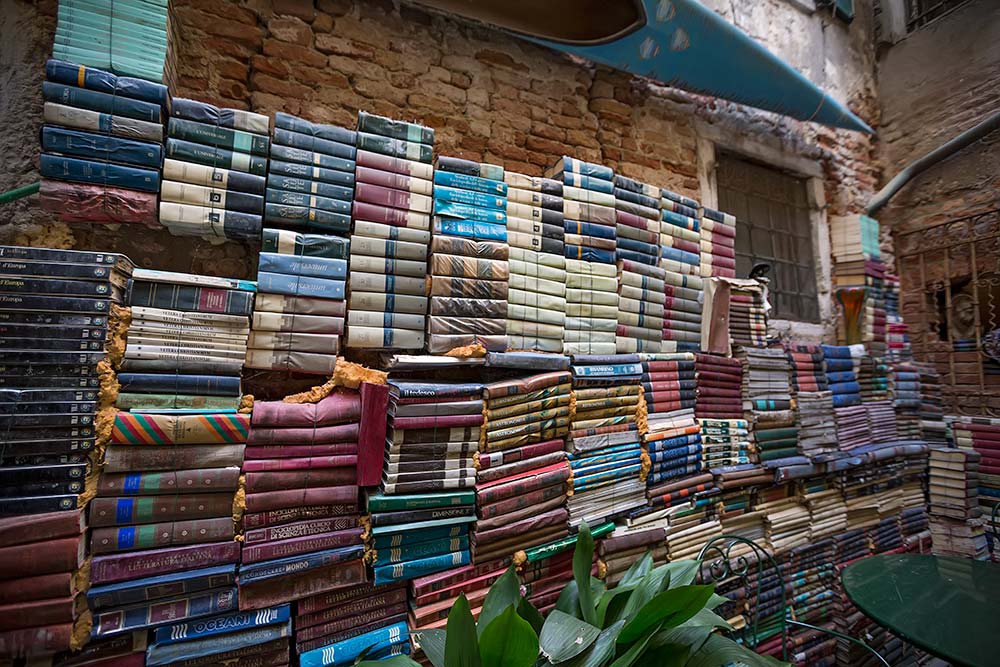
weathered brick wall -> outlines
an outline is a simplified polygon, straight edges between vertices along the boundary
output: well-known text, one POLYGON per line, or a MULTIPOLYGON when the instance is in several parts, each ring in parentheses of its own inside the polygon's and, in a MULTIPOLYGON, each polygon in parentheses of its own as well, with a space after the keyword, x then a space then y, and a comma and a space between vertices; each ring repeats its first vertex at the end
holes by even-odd
MULTIPOLYGON (((734 137, 747 138, 822 164, 828 209, 834 215, 858 210, 876 184, 871 139, 684 93, 593 66, 506 35, 384 0, 174 0, 178 74, 174 94, 264 113, 284 110, 313 120, 352 126, 359 108, 436 127, 438 153, 501 163, 509 169, 537 175, 563 153, 606 164, 621 172, 698 198, 698 127, 712 124, 734 137)), ((823 14, 803 12, 787 0, 718 3, 718 10, 836 95, 870 123, 877 123, 869 27, 863 15, 848 27, 823 14)), ((42 66, 51 49, 55 0, 4 0, 18 9, 0 24, 0 43, 12 38, 24 46, 0 49, 0 66, 17 65, 6 85, 22 98, 16 107, 0 107, 3 165, 0 169, 0 190, 35 180, 36 128, 40 123, 42 66)), ((215 246, 154 230, 73 228, 75 246, 122 250, 142 264, 251 277, 255 267, 245 248, 233 243, 215 246)), ((42 217, 30 202, 3 210, 18 230, 42 217)))

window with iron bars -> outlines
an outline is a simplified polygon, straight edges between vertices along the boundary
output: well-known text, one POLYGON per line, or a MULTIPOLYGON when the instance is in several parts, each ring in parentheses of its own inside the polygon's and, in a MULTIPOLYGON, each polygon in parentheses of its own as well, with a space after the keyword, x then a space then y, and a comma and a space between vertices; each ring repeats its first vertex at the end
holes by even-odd
POLYGON ((972 0, 905 0, 907 13, 907 32, 912 32, 955 9, 971 1, 972 0))
POLYGON ((736 269, 738 277, 747 277, 754 266, 765 263, 771 265, 769 286, 772 317, 805 322, 819 322, 819 312, 811 222, 805 179, 729 153, 718 153, 716 174, 719 209, 736 216, 736 269))

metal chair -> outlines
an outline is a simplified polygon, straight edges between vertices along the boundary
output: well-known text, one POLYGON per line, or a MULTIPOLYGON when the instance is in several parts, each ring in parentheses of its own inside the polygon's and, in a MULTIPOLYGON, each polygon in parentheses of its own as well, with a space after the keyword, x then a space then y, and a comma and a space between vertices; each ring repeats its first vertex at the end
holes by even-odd
POLYGON ((1000 527, 998 524, 998 518, 1000 518, 1000 502, 996 502, 992 508, 989 523, 986 530, 987 536, 987 544, 990 554, 990 560, 994 562, 998 562, 998 556, 996 547, 996 543, 1000 536, 998 534, 1000 527))
POLYGON ((730 599, 751 609, 749 616, 742 614, 747 623, 733 631, 735 638, 754 650, 780 634, 782 658, 788 662, 788 627, 792 626, 816 631, 842 639, 865 649, 886 667, 892 667, 879 653, 862 641, 839 632, 791 619, 789 615, 786 586, 781 567, 768 551, 749 539, 734 535, 721 535, 710 540, 701 550, 696 560, 700 563, 699 576, 703 582, 737 584, 730 599))

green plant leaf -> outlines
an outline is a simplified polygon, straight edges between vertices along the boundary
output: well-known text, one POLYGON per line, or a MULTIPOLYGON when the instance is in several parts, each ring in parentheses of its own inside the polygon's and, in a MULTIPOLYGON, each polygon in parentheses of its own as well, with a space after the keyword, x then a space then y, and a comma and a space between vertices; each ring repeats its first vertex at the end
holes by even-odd
POLYGON ((481 637, 484 629, 508 607, 516 607, 521 599, 520 586, 514 568, 510 566, 491 586, 484 600, 477 625, 477 633, 481 637))
POLYGON ((517 612, 521 617, 529 623, 536 634, 540 633, 544 623, 544 619, 540 613, 529 600, 522 597, 518 603, 517 612))
POLYGON ((420 667, 420 664, 407 656, 402 655, 398 655, 382 660, 366 660, 355 663, 355 667, 420 667))
POLYGON ((621 620, 602 630, 590 647, 570 661, 563 663, 564 667, 602 667, 614 654, 617 637, 625 622, 621 620))
POLYGON ((685 659, 697 651, 714 630, 711 626, 699 626, 687 627, 683 625, 675 628, 661 630, 655 634, 650 643, 650 647, 670 647, 684 653, 685 659))
POLYGON ((490 667, 532 667, 539 655, 539 638, 528 622, 518 615, 514 606, 508 606, 492 621, 487 625, 480 635, 479 644, 480 655, 484 664, 490 667))
POLYGON ((476 626, 466 596, 461 594, 452 607, 449 614, 446 629, 446 635, 444 657, 444 667, 481 667, 481 662, 476 631, 476 626))
POLYGON ((690 655, 690 650, 688 646, 670 644, 654 647, 652 640, 643 655, 643 663, 649 665, 656 665, 656 667, 684 667, 685 663, 690 655))
POLYGON ((705 606, 693 616, 678 627, 698 627, 707 626, 714 629, 716 628, 728 631, 732 629, 731 625, 723 618, 705 606))
POLYGON ((700 566, 700 562, 693 560, 682 560, 678 561, 673 561, 663 566, 670 572, 670 587, 677 587, 690 585, 695 579, 698 573, 700 566))
POLYGON ((704 586, 687 586, 669 589, 657 595, 645 605, 640 610, 625 626, 619 636, 618 643, 627 643, 636 640, 650 628, 656 625, 671 627, 675 627, 693 617, 705 604, 712 594, 714 586, 706 585, 704 586))
POLYGON ((782 662, 768 656, 761 655, 727 638, 717 634, 712 634, 688 660, 685 667, 718 667, 735 663, 739 663, 748 667, 787 667, 789 663, 782 662))
POLYGON ((614 616, 608 615, 606 621, 623 619, 627 621, 632 620, 642 607, 662 591, 669 587, 670 573, 666 566, 660 566, 651 570, 633 590, 620 612, 614 616))
POLYGON ((589 647, 601 632, 599 628, 558 610, 553 610, 546 619, 539 637, 539 642, 542 653, 548 658, 551 663, 558 663, 566 661, 578 655, 589 647))
MULTIPOLYGON (((651 639, 660 628, 658 624, 651 628, 643 635, 623 654, 612 663, 610 667, 629 667, 635 663, 641 656, 642 658, 651 639)), ((650 665, 654 664, 643 659, 643 665, 650 665)), ((621 636, 619 633, 619 644, 621 636)))
POLYGON ((591 586, 591 572, 593 565, 594 543, 588 524, 584 521, 580 528, 573 557, 573 571, 579 598, 579 604, 583 620, 592 626, 597 625, 597 617, 593 592, 591 586))
POLYGON ((723 596, 717 594, 713 594, 709 599, 706 604, 706 608, 710 609, 714 609, 720 605, 730 601, 729 599, 723 596))
POLYGON ((615 588, 633 588, 641 582, 648 572, 652 570, 653 562, 652 552, 647 550, 640 560, 636 561, 626 572, 615 588))
POLYGON ((445 667, 445 655, 446 633, 444 629, 428 629, 413 633, 413 638, 428 659, 434 667, 445 667))
POLYGON ((554 609, 573 616, 577 618, 581 618, 578 590, 576 581, 570 580, 561 592, 556 602, 554 609))

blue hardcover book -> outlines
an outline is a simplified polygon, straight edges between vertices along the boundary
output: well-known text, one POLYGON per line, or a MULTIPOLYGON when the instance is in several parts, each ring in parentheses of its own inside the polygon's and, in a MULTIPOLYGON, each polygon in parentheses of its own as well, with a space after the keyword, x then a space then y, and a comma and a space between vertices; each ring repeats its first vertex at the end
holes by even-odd
POLYGON ((471 523, 476 520, 475 516, 462 516, 450 518, 390 525, 374 526, 370 529, 370 534, 375 537, 397 533, 412 533, 418 537, 418 541, 447 536, 447 532, 441 535, 435 535, 430 532, 432 528, 449 528, 471 523))
POLYGON ((609 180, 575 172, 564 171, 562 179, 565 185, 579 187, 588 190, 608 194, 612 194, 614 189, 613 183, 609 180))
POLYGON ((683 458, 693 455, 700 457, 701 448, 700 444, 693 444, 666 450, 651 451, 649 455, 652 462, 665 462, 683 458))
POLYGON ((506 210, 493 210, 465 204, 435 199, 433 206, 435 215, 473 221, 506 225, 507 218, 506 210))
POLYGON ((689 454, 685 456, 667 460, 653 462, 652 467, 652 472, 661 473, 700 466, 702 462, 701 454, 689 454))
POLYGON ((851 359, 830 358, 824 360, 826 373, 835 372, 850 372, 853 374, 854 365, 851 359))
POLYGON ((503 181, 493 180, 467 174, 444 171, 439 169, 434 172, 434 184, 453 188, 457 188, 506 197, 509 186, 503 181))
POLYGON ((469 551, 464 550, 459 552, 419 559, 397 564, 387 565, 374 568, 375 578, 375 584, 380 585, 404 581, 449 569, 469 564, 471 560, 469 551))
POLYGON ((436 219, 434 223, 434 233, 468 238, 476 240, 507 242, 507 231, 505 226, 497 224, 485 223, 468 220, 445 219, 441 220, 436 219))
POLYGON ((821 345, 824 357, 828 358, 849 359, 851 358, 851 346, 845 346, 821 345))
POLYGON ((258 292, 295 296, 313 297, 340 300, 345 299, 345 280, 332 280, 308 276, 299 276, 262 272, 258 272, 258 292))
POLYGON ((131 605, 162 598, 188 594, 211 589, 233 586, 236 580, 236 565, 232 564, 171 573, 157 576, 92 587, 86 593, 89 607, 94 610, 131 605))
POLYGON ((452 382, 442 382, 411 380, 394 380, 389 381, 390 391, 402 398, 433 398, 437 399, 448 398, 481 398, 484 384, 471 382, 456 383, 452 382))
POLYGON ((561 167, 560 171, 586 175, 595 177, 602 180, 613 181, 614 174, 611 168, 601 165, 584 161, 564 155, 561 160, 557 165, 561 167))
POLYGON ((522 352, 487 352, 486 363, 488 367, 520 369, 524 370, 533 369, 549 371, 568 370, 570 361, 569 357, 550 353, 522 352))
POLYGON ((359 558, 363 555, 364 547, 360 545, 345 547, 310 553, 302 555, 258 563, 241 565, 238 577, 238 584, 242 586, 298 573, 359 558))
POLYGON ((615 264, 615 255, 613 250, 606 250, 576 245, 566 244, 564 250, 564 254, 566 258, 600 263, 615 264))
POLYGON ((700 231, 699 223, 697 219, 688 217, 665 209, 661 211, 661 217, 662 221, 667 222, 676 226, 694 231, 700 231))
POLYGON ((655 198, 636 192, 622 188, 615 187, 613 193, 616 198, 628 202, 649 208, 660 209, 660 203, 659 198, 655 198))
POLYGON ((364 652, 380 652, 394 645, 408 641, 409 633, 406 622, 399 622, 394 624, 369 632, 317 649, 300 654, 299 659, 299 667, 325 667, 351 664, 364 652))
POLYGON ((240 377, 201 375, 192 375, 168 373, 131 373, 125 372, 118 374, 117 378, 122 392, 143 393, 174 393, 180 395, 224 396, 241 396, 240 377))
POLYGON ((116 136, 92 133, 51 126, 43 126, 41 133, 41 141, 43 151, 81 157, 86 159, 105 160, 109 162, 151 167, 158 169, 162 162, 162 146, 158 144, 124 139, 116 136))
POLYGON ((851 371, 845 371, 827 372, 827 381, 832 384, 839 383, 847 383, 856 381, 856 377, 852 369, 851 371))
POLYGON ((577 478, 574 474, 574 491, 582 491, 601 487, 615 482, 633 475, 638 476, 642 465, 638 464, 627 466, 618 465, 610 469, 591 475, 587 475, 583 478, 577 478))
POLYGON ((659 244, 653 244, 627 238, 618 237, 616 244, 616 250, 624 250, 653 256, 654 258, 658 257, 660 248, 659 244))
POLYGON ((570 461, 570 465, 574 472, 574 478, 578 477, 585 477, 589 475, 611 469, 623 463, 635 462, 641 456, 641 451, 637 446, 634 451, 615 454, 608 454, 592 455, 582 459, 570 461))
POLYGON ((312 229, 332 231, 346 234, 350 229, 351 215, 302 206, 295 206, 272 203, 265 203, 264 220, 269 223, 299 225, 312 229))
POLYGON ((156 123, 162 123, 161 105, 130 98, 113 95, 74 86, 69 86, 45 80, 42 85, 43 100, 47 102, 52 102, 69 106, 84 109, 156 123))
POLYGON ((679 203, 685 206, 696 209, 700 207, 700 203, 697 201, 685 196, 680 195, 665 188, 661 189, 661 196, 668 199, 679 203))
POLYGON ((314 123, 283 112, 277 112, 274 117, 274 123, 275 127, 343 144, 352 145, 356 144, 356 132, 333 125, 314 123))
MULTIPOLYGON (((205 658, 238 649, 242 649, 263 644, 291 636, 291 620, 283 624, 271 625, 171 644, 152 644, 146 650, 146 667, 155 667, 198 658, 205 658)), ((204 664, 213 664, 206 660, 204 664)))
POLYGON ((42 153, 40 157, 40 172, 43 177, 129 189, 155 193, 159 191, 160 178, 159 171, 113 164, 105 162, 66 157, 42 153))
POLYGON ((151 627, 167 622, 210 615, 237 609, 237 587, 230 587, 225 589, 209 591, 184 598, 173 598, 148 602, 137 606, 105 611, 94 615, 91 636, 95 638, 111 636, 125 632, 151 627))
POLYGON ((661 246, 661 258, 667 259, 697 266, 700 264, 700 255, 695 253, 690 252, 667 246, 661 246))
POLYGON ((354 161, 356 156, 356 149, 354 145, 325 139, 276 127, 273 134, 274 143, 281 145, 327 155, 348 160, 354 161))
MULTIPOLYGON (((600 448, 600 455, 614 454, 628 452, 634 456, 641 450, 640 444, 636 442, 600 448)), ((589 452, 584 453, 566 453, 567 460, 572 461, 585 461, 594 455, 589 452)))
POLYGON ((266 175, 267 169, 267 158, 184 140, 171 137, 166 140, 166 156, 181 161, 191 162, 212 167, 238 171, 260 176, 266 175))
POLYGON ((336 157, 288 146, 272 144, 270 150, 270 155, 272 162, 272 172, 283 173, 290 175, 344 185, 353 185, 356 162, 352 159, 336 157))
POLYGON ((702 468, 700 464, 693 464, 662 472, 651 473, 647 478, 647 486, 653 486, 664 483, 681 476, 697 472, 699 472, 702 468))
POLYGON ((835 395, 832 397, 833 407, 844 407, 861 404, 862 402, 860 394, 856 393, 851 394, 845 394, 835 395))
POLYGON ((252 132, 261 135, 267 135, 269 130, 267 117, 263 115, 236 109, 222 108, 206 103, 190 99, 176 97, 172 99, 171 110, 172 116, 214 126, 252 132))
POLYGON ((451 553, 469 549, 469 539, 467 535, 454 538, 428 540, 408 545, 402 545, 398 547, 391 547, 377 551, 376 564, 381 565, 386 565, 451 553))
POLYGON ((240 612, 200 619, 158 628, 155 630, 153 642, 159 645, 165 645, 265 626, 279 623, 284 624, 290 619, 290 604, 277 606, 248 612, 240 612))
POLYGON ((853 377, 850 381, 842 382, 831 382, 829 385, 829 390, 833 393, 835 399, 838 395, 851 394, 859 394, 861 390, 859 382, 853 381, 853 377))
POLYGON ((616 260, 628 260, 652 266, 656 266, 658 263, 658 256, 620 248, 616 248, 615 253, 616 260))
POLYGON ((258 268, 262 272, 314 277, 330 279, 346 279, 347 273, 347 259, 341 259, 284 254, 269 252, 260 252, 258 268))
POLYGON ((447 526, 422 530, 417 533, 399 533, 375 536, 371 541, 376 550, 381 550, 412 545, 434 539, 455 538, 467 535, 469 530, 469 524, 447 526))
POLYGON ((563 220, 563 230, 567 233, 583 235, 607 239, 615 239, 617 236, 616 228, 613 226, 570 220, 563 220))
MULTIPOLYGON (((642 373, 642 365, 639 361, 632 363, 618 363, 594 365, 572 365, 572 372, 574 376, 593 377, 611 377, 625 375, 633 375, 642 373)), ((577 362, 576 357, 573 362, 577 362)))
MULTIPOLYGON (((347 185, 343 185, 279 174, 272 168, 268 176, 268 189, 314 195, 348 202, 353 200, 353 176, 345 180, 347 185)), ((343 172, 333 172, 338 174, 343 172)))
POLYGON ((169 93, 166 85, 137 78, 117 75, 97 69, 51 58, 46 64, 46 78, 51 81, 65 85, 76 86, 108 94, 141 100, 163 106, 167 105, 169 93))
MULTIPOLYGON (((351 196, 349 193, 347 199, 338 199, 306 192, 300 192, 286 191, 268 186, 266 193, 266 199, 268 203, 311 208, 350 216, 352 207, 351 196)), ((331 188, 346 189, 326 184, 331 188)))
POLYGON ((650 452, 669 451, 675 448, 683 448, 701 442, 701 438, 700 434, 691 434, 662 440, 649 443, 649 448, 650 452))
POLYGON ((507 201, 506 196, 500 196, 458 188, 436 185, 433 191, 435 200, 466 204, 472 206, 501 210, 506 209, 507 201))

